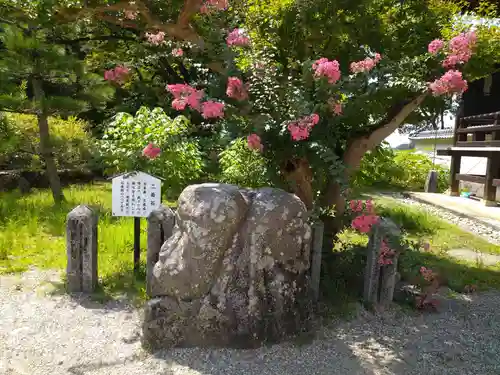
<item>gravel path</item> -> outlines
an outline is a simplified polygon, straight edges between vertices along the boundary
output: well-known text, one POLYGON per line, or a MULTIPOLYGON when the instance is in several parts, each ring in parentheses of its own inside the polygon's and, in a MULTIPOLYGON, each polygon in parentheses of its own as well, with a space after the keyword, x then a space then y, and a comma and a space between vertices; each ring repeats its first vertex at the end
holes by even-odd
POLYGON ((73 299, 65 295, 49 296, 41 289, 47 280, 58 281, 55 273, 33 271, 17 277, 9 276, 0 277, 0 374, 21 375, 56 375, 60 374, 95 375, 269 375, 283 374, 290 375, 393 375, 433 374, 488 375, 500 374, 500 293, 487 293, 475 296, 444 300, 439 314, 418 314, 395 308, 376 317, 359 308, 356 318, 348 322, 337 322, 319 331, 315 340, 307 343, 292 342, 256 350, 222 350, 178 349, 150 355, 143 352, 138 341, 140 314, 124 302, 115 302, 104 305, 93 303, 84 298, 73 299))
POLYGON ((466 217, 458 215, 447 210, 409 198, 403 194, 397 193, 391 193, 382 195, 389 196, 403 203, 425 209, 426 211, 452 223, 458 226, 462 229, 484 238, 488 241, 494 244, 500 245, 500 232, 492 227, 488 226, 466 217))

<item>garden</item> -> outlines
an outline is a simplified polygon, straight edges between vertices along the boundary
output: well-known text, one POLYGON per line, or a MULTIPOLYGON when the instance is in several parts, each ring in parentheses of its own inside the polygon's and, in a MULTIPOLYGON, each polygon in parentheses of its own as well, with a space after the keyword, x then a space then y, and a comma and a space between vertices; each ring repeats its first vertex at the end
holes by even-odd
MULTIPOLYGON (((150 306, 155 296, 147 295, 147 221, 141 220, 141 265, 134 273, 134 220, 112 214, 112 176, 139 170, 162 179, 162 204, 185 218, 197 211, 182 199, 189 186, 206 183, 230 184, 250 192, 248 215, 252 213, 260 189, 292 193, 308 216, 303 227, 323 223, 319 304, 316 312, 329 321, 357 314, 362 295, 369 244, 380 220, 391 220, 401 231, 395 240, 381 239, 379 266, 395 265, 398 281, 418 286, 419 292, 409 305, 420 314, 441 312, 434 295, 446 288, 449 297, 494 292, 500 289, 500 266, 449 256, 449 250, 468 248, 479 254, 500 254, 500 244, 492 242, 429 212, 425 205, 409 204, 404 192, 423 191, 429 171, 438 170, 437 192, 447 192, 451 172, 415 150, 394 150, 384 140, 395 131, 408 125, 423 128, 454 107, 471 81, 488 76, 498 69, 500 38, 499 27, 469 21, 497 17, 498 9, 487 1, 471 9, 459 2, 441 0, 429 1, 279 1, 173 0, 166 7, 163 1, 93 1, 40 0, 23 3, 7 0, 0 11, 0 278, 19 277, 35 272, 55 272, 61 276, 49 283, 49 299, 67 295, 64 271, 67 264, 67 213, 84 203, 98 216, 98 287, 89 300, 102 305, 124 300, 135 307, 150 306)), ((158 263, 170 270, 163 248, 158 263)), ((178 297, 179 306, 196 299, 178 297)))

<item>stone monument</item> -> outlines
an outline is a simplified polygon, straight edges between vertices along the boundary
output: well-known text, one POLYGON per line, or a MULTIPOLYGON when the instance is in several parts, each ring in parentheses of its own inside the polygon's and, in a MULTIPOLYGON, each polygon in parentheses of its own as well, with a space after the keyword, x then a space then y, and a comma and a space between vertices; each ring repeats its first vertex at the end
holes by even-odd
POLYGON ((187 187, 179 197, 172 234, 164 244, 152 272, 149 292, 153 298, 146 305, 143 326, 143 344, 152 349, 185 346, 253 347, 265 342, 276 342, 307 329, 311 314, 312 296, 309 280, 311 229, 307 222, 307 210, 299 198, 282 190, 269 188, 250 190, 224 184, 201 184, 187 187))

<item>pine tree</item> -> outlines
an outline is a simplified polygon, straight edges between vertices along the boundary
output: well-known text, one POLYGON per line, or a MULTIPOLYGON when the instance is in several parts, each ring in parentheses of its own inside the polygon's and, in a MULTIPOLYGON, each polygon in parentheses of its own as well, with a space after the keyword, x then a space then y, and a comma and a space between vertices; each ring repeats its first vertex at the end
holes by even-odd
POLYGON ((101 76, 90 72, 85 62, 86 53, 80 49, 79 44, 73 41, 78 25, 58 23, 52 16, 53 6, 50 1, 28 2, 21 9, 18 2, 4 1, 1 6, 0 15, 0 111, 4 111, 35 115, 38 123, 40 140, 40 153, 45 164, 46 173, 55 203, 63 202, 64 198, 52 148, 48 122, 49 116, 64 116, 75 115, 92 107, 103 105, 112 93, 112 89, 101 76))

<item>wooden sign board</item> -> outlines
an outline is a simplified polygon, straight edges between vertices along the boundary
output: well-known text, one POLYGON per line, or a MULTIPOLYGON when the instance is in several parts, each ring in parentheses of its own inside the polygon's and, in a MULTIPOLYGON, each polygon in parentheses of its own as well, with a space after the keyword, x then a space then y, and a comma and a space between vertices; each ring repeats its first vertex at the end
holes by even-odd
POLYGON ((142 172, 131 172, 112 178, 112 216, 148 217, 151 212, 160 207, 161 201, 161 182, 158 178, 142 172))

